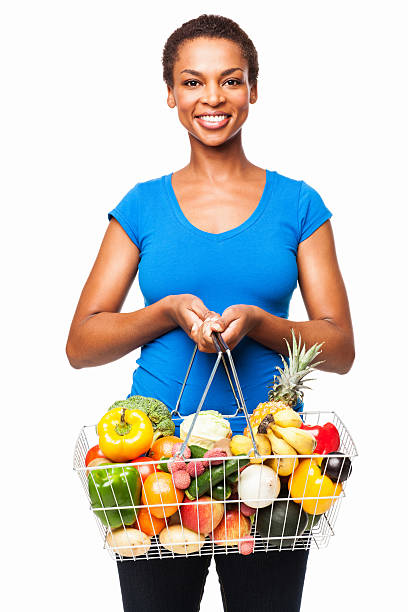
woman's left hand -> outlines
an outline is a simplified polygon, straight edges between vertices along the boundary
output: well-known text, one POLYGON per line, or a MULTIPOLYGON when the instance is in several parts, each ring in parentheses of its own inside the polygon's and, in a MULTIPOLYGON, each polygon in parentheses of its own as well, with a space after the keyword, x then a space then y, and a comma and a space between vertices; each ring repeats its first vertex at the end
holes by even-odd
POLYGON ((221 318, 214 316, 214 312, 208 319, 204 320, 202 324, 196 331, 195 340, 199 350, 205 352, 217 352, 211 338, 212 331, 218 331, 222 334, 222 338, 231 350, 240 342, 242 338, 250 332, 257 324, 256 308, 251 305, 240 304, 230 306, 223 312, 221 318))

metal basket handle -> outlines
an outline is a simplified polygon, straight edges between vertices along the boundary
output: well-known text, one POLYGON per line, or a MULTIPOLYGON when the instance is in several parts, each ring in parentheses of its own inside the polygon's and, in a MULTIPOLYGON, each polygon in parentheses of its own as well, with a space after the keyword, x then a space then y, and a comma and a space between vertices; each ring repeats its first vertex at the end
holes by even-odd
MULTIPOLYGON (((255 457, 260 458, 250 422, 248 413, 240 384, 238 378, 234 362, 229 348, 222 337, 220 332, 212 331, 211 336, 218 354, 215 364, 206 385, 195 414, 189 429, 187 435, 176 456, 182 456, 187 445, 206 396, 211 385, 221 359, 223 360, 224 367, 232 390, 238 406, 237 414, 242 410, 246 419, 248 428, 251 438, 255 457), (224 352, 227 354, 235 384, 238 392, 239 400, 236 394, 223 353, 224 352)), ((176 413, 179 416, 178 410, 180 402, 198 347, 196 344, 193 352, 176 406, 172 414, 176 413)))

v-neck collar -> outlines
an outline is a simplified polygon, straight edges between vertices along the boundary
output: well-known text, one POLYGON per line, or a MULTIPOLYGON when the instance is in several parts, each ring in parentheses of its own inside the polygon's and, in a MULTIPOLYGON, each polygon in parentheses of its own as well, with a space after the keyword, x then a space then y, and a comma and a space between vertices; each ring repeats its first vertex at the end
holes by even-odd
POLYGON ((266 173, 266 178, 264 188, 261 197, 257 206, 253 212, 243 223, 236 227, 220 233, 215 233, 207 232, 198 228, 191 223, 184 214, 179 204, 172 185, 172 178, 173 172, 163 176, 165 190, 171 205, 173 211, 179 222, 197 235, 213 241, 221 241, 232 237, 247 229, 257 221, 263 212, 268 202, 272 184, 276 173, 265 169, 266 173))

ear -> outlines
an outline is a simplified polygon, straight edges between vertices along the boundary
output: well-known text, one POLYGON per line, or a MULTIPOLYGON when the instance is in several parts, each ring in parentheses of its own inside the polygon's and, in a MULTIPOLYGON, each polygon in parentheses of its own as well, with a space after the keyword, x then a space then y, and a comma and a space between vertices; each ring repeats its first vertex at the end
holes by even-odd
POLYGON ((250 92, 250 96, 249 100, 251 104, 255 103, 256 102, 258 98, 257 85, 257 81, 255 81, 255 82, 251 87, 250 92))
POLYGON ((167 84, 167 93, 168 91, 167 99, 167 103, 170 108, 175 108, 176 106, 176 102, 174 96, 173 91, 167 84))

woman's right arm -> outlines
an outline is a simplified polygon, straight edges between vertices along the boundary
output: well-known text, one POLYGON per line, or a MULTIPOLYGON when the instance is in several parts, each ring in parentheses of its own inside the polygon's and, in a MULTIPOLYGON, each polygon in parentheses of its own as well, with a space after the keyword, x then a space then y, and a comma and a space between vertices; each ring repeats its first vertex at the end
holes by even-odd
POLYGON ((199 297, 189 294, 169 295, 146 307, 130 313, 120 313, 121 308, 137 273, 140 253, 116 219, 112 218, 108 226, 95 262, 81 294, 71 325, 66 347, 67 356, 71 365, 76 369, 101 365, 114 361, 135 349, 180 326, 193 340, 196 333, 192 329, 194 322, 198 327, 209 312, 199 297))

